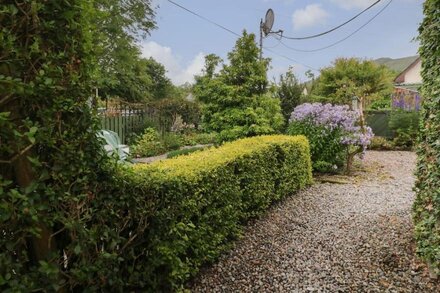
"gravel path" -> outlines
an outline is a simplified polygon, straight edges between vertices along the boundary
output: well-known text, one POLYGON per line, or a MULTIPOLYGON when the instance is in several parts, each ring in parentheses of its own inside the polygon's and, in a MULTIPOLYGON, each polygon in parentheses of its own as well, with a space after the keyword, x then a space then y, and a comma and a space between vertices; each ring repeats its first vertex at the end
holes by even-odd
POLYGON ((204 269, 189 287, 195 292, 440 292, 440 285, 438 281, 430 280, 424 266, 415 258, 411 212, 411 208, 414 196, 412 189, 414 178, 415 154, 410 152, 377 152, 371 151, 367 154, 362 168, 352 177, 343 179, 349 184, 319 183, 277 204, 262 218, 249 223, 245 230, 243 238, 236 242, 233 250, 221 257, 217 263, 204 269))

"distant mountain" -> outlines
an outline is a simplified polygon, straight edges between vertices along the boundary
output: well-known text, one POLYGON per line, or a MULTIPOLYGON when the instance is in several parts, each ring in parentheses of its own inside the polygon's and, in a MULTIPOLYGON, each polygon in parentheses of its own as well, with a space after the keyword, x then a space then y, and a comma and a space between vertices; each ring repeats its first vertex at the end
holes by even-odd
POLYGON ((390 69, 397 72, 398 73, 400 73, 419 57, 419 56, 415 55, 417 56, 412 56, 394 59, 390 58, 380 58, 372 61, 378 64, 384 65, 390 69))

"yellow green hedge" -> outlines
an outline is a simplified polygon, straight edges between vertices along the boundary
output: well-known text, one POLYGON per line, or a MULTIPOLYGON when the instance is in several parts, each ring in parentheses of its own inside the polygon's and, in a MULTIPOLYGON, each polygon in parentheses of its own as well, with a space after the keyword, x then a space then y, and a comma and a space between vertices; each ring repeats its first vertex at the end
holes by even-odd
POLYGON ((146 256, 142 256, 137 260, 146 287, 162 290, 176 289, 196 273, 202 264, 214 260, 240 232, 241 224, 247 219, 263 212, 274 201, 294 192, 312 182, 309 144, 304 136, 287 136, 277 135, 247 138, 225 144, 220 147, 147 165, 136 165, 124 175, 127 188, 132 187, 133 196, 149 197, 153 199, 154 211, 148 221, 149 225, 142 245, 146 256))

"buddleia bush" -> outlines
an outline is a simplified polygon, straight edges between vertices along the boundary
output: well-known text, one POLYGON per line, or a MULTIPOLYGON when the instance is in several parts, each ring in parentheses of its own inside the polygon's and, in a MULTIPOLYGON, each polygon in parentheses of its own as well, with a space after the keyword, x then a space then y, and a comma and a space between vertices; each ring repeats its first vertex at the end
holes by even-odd
POLYGON ((290 119, 290 123, 287 132, 292 135, 305 135, 309 140, 311 148, 311 153, 314 170, 321 172, 332 172, 336 171, 346 163, 348 171, 351 164, 352 156, 356 154, 362 154, 370 143, 373 134, 370 127, 361 127, 359 124, 359 114, 355 111, 349 110, 348 106, 316 103, 305 103, 296 107, 292 113, 290 119))

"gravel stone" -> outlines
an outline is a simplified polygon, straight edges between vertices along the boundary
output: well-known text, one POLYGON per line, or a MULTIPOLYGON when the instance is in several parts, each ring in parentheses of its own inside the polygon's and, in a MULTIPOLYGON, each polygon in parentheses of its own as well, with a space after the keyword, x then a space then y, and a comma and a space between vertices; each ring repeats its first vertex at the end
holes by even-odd
POLYGON ((426 267, 416 258, 411 215, 411 209, 414 198, 413 186, 416 155, 411 152, 381 152, 369 151, 353 176, 343 178, 348 184, 318 183, 277 203, 264 215, 259 219, 251 220, 244 229, 243 237, 234 244, 234 248, 228 253, 221 256, 217 263, 207 266, 188 286, 193 292, 440 292, 439 280, 430 279, 426 267))

